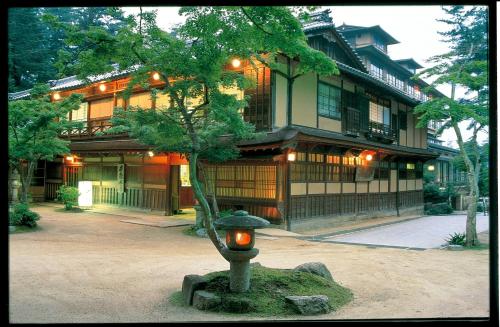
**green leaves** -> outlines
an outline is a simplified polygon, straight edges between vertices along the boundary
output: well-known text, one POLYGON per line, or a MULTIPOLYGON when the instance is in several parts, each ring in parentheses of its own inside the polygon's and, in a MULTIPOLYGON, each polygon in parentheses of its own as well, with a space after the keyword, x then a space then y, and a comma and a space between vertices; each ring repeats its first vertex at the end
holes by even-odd
POLYGON ((8 106, 9 152, 9 160, 13 165, 23 160, 29 161, 43 159, 51 159, 55 156, 69 152, 68 145, 69 142, 59 138, 59 133, 65 129, 75 127, 78 123, 71 123, 67 121, 66 116, 70 111, 78 109, 81 102, 82 95, 74 94, 58 102, 51 103, 49 97, 46 92, 49 88, 45 85, 38 85, 33 88, 31 99, 23 100, 9 101, 8 106))

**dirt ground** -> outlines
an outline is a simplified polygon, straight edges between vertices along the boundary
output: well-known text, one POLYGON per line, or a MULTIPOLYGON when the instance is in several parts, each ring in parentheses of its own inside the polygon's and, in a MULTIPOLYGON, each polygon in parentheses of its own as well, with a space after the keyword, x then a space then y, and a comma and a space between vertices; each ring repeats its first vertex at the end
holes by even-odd
POLYGON ((39 223, 41 229, 35 232, 9 235, 9 310, 11 323, 155 322, 275 319, 347 319, 489 317, 489 250, 450 251, 433 249, 421 251, 314 242, 310 242, 288 237, 273 239, 256 239, 256 247, 261 251, 255 260, 268 267, 281 268, 292 268, 305 262, 318 261, 325 263, 336 281, 352 290, 355 299, 337 312, 324 315, 304 317, 253 317, 249 315, 224 315, 199 311, 191 307, 176 307, 167 301, 171 294, 180 290, 184 274, 205 274, 209 272, 228 269, 229 265, 217 252, 209 240, 184 235, 181 231, 186 227, 161 228, 120 222, 121 217, 101 214, 56 212, 54 208, 41 206, 34 209, 43 216, 39 223))

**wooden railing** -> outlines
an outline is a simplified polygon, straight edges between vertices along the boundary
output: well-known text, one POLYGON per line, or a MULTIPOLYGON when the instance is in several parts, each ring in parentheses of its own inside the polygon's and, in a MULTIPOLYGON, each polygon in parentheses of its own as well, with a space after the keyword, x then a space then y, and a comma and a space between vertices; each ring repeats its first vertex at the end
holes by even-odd
POLYGON ((112 127, 110 120, 111 117, 107 117, 103 118, 93 119, 82 123, 85 125, 81 128, 75 128, 61 132, 61 137, 67 137, 71 138, 78 137, 90 137, 95 136, 99 132, 104 132, 112 127))
POLYGON ((371 136, 382 138, 389 140, 395 140, 396 138, 396 130, 395 130, 389 125, 373 121, 369 121, 368 126, 368 131, 371 136))

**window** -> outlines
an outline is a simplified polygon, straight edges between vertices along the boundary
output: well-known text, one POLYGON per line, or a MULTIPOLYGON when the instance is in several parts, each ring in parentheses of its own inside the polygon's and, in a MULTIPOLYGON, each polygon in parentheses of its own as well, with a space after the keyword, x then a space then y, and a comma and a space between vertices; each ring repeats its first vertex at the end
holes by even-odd
POLYGON ((384 52, 385 52, 385 45, 384 43, 379 37, 375 36, 373 37, 374 41, 373 45, 377 48, 384 52))
POLYGON ((255 86, 244 90, 245 96, 249 96, 248 105, 244 108, 243 113, 244 120, 255 125, 257 130, 268 130, 271 126, 271 76, 270 69, 266 67, 259 67, 255 69, 250 65, 245 68, 244 73, 245 77, 253 81, 255 86))
POLYGON ((306 181, 307 179, 307 172, 306 153, 304 152, 297 152, 296 157, 296 161, 291 163, 290 166, 291 171, 291 175, 290 177, 291 181, 306 181))
POLYGON ((407 113, 404 111, 399 111, 399 128, 402 130, 406 130, 407 128, 407 113))
POLYGON ((376 77, 382 79, 383 77, 383 72, 382 68, 381 68, 377 66, 372 63, 370 65, 370 73, 376 77))
POLYGON ((326 181, 337 182, 341 181, 340 180, 340 166, 340 156, 336 155, 327 155, 326 158, 326 181))
POLYGON ((355 180, 356 162, 354 157, 344 157, 342 158, 343 164, 341 175, 342 176, 341 180, 344 182, 354 182, 355 180))
POLYGON ((371 97, 369 107, 370 108, 369 115, 369 121, 376 122, 385 125, 390 126, 391 113, 390 108, 390 101, 372 96, 371 97))
POLYGON ((403 90, 404 90, 404 82, 401 80, 396 78, 395 81, 395 85, 398 89, 403 90))
POLYGON ((407 179, 407 167, 406 163, 402 162, 400 162, 399 165, 399 170, 398 168, 399 174, 399 179, 407 179))
POLYGON ((324 179, 323 175, 324 169, 324 156, 323 154, 313 153, 309 153, 308 156, 309 162, 308 169, 308 173, 307 180, 310 181, 323 181, 324 179))
POLYGON ((389 162, 387 161, 380 161, 378 164, 379 168, 375 168, 375 174, 374 178, 376 179, 385 180, 389 179, 389 162))
POLYGON ((88 103, 86 102, 82 102, 77 110, 73 110, 71 113, 72 121, 87 121, 87 117, 88 103))
POLYGON ((416 177, 415 163, 406 163, 406 170, 407 174, 406 178, 409 179, 415 179, 416 177))
POLYGON ((318 115, 330 118, 337 119, 341 119, 341 89, 324 83, 318 83, 318 115))
POLYGON ((91 102, 90 105, 90 118, 107 118, 112 116, 113 112, 114 103, 113 98, 105 98, 107 99, 96 100, 91 102))
POLYGON ((396 86, 396 77, 393 75, 389 73, 387 73, 386 78, 387 82, 391 85, 396 86))

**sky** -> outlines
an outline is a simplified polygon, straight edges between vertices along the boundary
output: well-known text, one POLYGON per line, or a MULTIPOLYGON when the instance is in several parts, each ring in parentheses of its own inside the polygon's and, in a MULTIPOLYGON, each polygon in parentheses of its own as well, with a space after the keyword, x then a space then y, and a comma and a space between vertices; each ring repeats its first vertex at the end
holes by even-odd
MULTIPOLYGON (((426 68, 430 66, 425 60, 432 56, 446 52, 448 48, 446 43, 442 42, 438 31, 446 30, 446 24, 436 20, 444 17, 443 12, 440 5, 423 6, 417 5, 405 6, 324 6, 320 9, 331 9, 331 16, 335 25, 338 26, 344 23, 350 25, 369 26, 378 25, 401 43, 388 46, 388 54, 393 60, 411 58, 426 68)), ((175 24, 183 22, 183 17, 178 15, 178 7, 143 7, 143 10, 148 11, 152 9, 158 10, 157 23, 162 29, 169 30, 175 24)), ((455 133, 451 129, 444 132, 440 139, 444 140, 446 145, 457 147, 455 133)), ((124 7, 125 14, 139 13, 139 7, 124 7)), ((460 125, 464 139, 470 138, 471 134, 466 128, 467 124, 460 125)), ((450 87, 436 87, 439 91, 448 96, 450 95, 450 87)), ((488 133, 480 133, 478 137, 479 143, 488 139, 488 133)))

